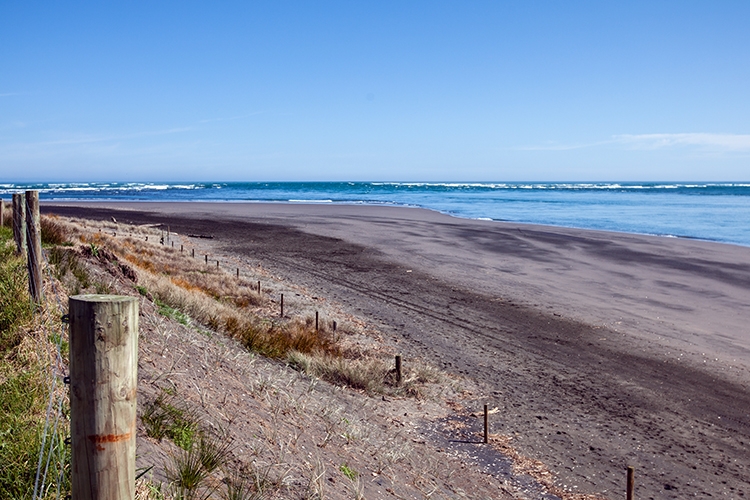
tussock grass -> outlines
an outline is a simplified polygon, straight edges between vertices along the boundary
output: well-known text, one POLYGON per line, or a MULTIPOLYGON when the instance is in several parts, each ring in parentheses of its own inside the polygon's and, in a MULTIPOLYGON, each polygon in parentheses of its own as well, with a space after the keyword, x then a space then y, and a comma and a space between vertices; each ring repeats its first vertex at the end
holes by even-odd
POLYGON ((337 385, 346 386, 371 393, 399 395, 418 397, 423 396, 422 387, 428 383, 438 383, 442 381, 441 373, 435 369, 420 363, 412 364, 411 368, 402 373, 403 381, 397 384, 395 370, 390 362, 379 358, 363 358, 354 360, 331 356, 311 355, 295 351, 290 351, 287 358, 288 363, 294 368, 337 385))
POLYGON ((41 235, 41 240, 43 245, 58 245, 69 244, 69 232, 65 226, 59 222, 59 218, 53 215, 51 216, 44 215, 40 217, 41 235))

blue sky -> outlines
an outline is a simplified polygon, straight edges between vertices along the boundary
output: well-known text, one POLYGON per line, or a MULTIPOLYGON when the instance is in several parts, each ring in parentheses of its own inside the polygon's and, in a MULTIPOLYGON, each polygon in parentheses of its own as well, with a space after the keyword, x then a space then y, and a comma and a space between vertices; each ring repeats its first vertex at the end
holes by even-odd
POLYGON ((462 180, 483 181, 749 181, 750 173, 750 2, 444 2, 440 1, 184 2, 1 2, 0 17, 0 181, 462 180))

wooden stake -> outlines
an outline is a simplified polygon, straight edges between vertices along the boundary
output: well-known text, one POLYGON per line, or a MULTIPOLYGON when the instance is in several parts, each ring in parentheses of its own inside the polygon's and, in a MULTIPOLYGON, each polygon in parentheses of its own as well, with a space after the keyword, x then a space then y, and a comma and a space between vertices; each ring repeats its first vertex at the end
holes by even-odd
POLYGON ((335 321, 333 321, 332 328, 333 326, 333 331, 335 332, 337 328, 337 322, 335 321))
POLYGON ((627 470, 627 483, 626 500, 634 500, 634 467, 628 465, 627 470))
POLYGON ((40 304, 42 299, 42 271, 41 267, 42 259, 41 236, 39 201, 39 192, 35 190, 25 192, 26 206, 26 230, 27 250, 28 256, 27 260, 29 277, 29 291, 32 299, 35 303, 40 304))
POLYGON ((208 256, 206 253, 205 258, 205 262, 207 265, 208 261, 208 256))
POLYGON ((181 243, 180 248, 180 253, 183 253, 183 246, 181 243))
POLYGON ((217 270, 219 267, 219 262, 217 259, 216 264, 217 270))
POLYGON ((236 271, 236 277, 239 278, 239 268, 237 268, 236 271))
POLYGON ((402 380, 402 359, 400 355, 396 355, 395 357, 395 361, 396 377, 397 384, 401 385, 400 384, 402 380))
POLYGON ((195 250, 193 247, 192 252, 192 256, 194 259, 195 255, 195 250))
POLYGON ((488 405, 484 403, 484 437, 483 442, 488 444, 489 440, 489 420, 488 405))
POLYGON ((317 310, 315 313, 315 330, 318 331, 319 329, 319 314, 317 310))
POLYGON ((4 225, 4 201, 1 197, 0 199, 0 227, 3 227, 4 225))
POLYGON ((284 315, 284 296, 285 295, 281 294, 280 305, 280 316, 283 317, 284 315))
POLYGON ((24 195, 21 193, 14 193, 12 197, 13 213, 13 230, 14 240, 16 244, 16 254, 26 260, 26 225, 25 208, 24 195))
POLYGON ((261 293, 261 283, 259 280, 257 284, 258 285, 257 288, 259 296, 261 293))
POLYGON ((72 498, 83 500, 132 500, 135 496, 136 407, 137 377, 138 299, 134 297, 107 295, 78 295, 69 298, 70 329, 70 382, 71 474, 72 498))

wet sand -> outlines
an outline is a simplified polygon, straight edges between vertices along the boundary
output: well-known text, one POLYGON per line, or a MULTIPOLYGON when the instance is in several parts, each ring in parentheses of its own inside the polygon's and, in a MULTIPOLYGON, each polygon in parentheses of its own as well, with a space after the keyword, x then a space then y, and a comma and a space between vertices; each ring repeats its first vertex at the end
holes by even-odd
POLYGON ((41 207, 44 213, 169 225, 174 232, 214 235, 213 245, 261 262, 264 267, 372 319, 383 332, 398 340, 405 355, 419 355, 445 369, 480 380, 499 412, 494 431, 512 435, 519 450, 546 463, 563 483, 576 491, 622 497, 625 466, 637 467, 637 498, 674 498, 718 496, 741 499, 750 493, 750 248, 690 240, 458 219, 424 210, 391 207, 217 203, 46 203, 41 207))

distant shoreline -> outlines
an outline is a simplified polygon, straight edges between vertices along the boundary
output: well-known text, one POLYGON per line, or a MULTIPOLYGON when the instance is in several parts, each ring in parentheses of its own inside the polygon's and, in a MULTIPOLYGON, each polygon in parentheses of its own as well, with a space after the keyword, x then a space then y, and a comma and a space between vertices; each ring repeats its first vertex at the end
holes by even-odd
POLYGON ((224 200, 207 199, 203 200, 166 200, 162 201, 150 200, 133 200, 101 199, 82 200, 74 199, 41 199, 40 204, 67 206, 102 206, 132 210, 148 204, 199 204, 203 205, 218 204, 240 205, 244 204, 253 205, 267 205, 276 206, 280 205, 301 206, 340 206, 363 207, 387 207, 399 209, 409 209, 422 210, 462 220, 504 223, 525 226, 537 226, 550 228, 600 232, 624 235, 634 235, 673 239, 681 239, 744 247, 750 247, 750 244, 739 243, 679 234, 668 234, 628 231, 621 231, 609 229, 595 229, 583 227, 551 224, 542 224, 531 222, 520 222, 509 219, 482 217, 471 217, 422 206, 381 203, 372 203, 337 201, 271 201, 237 200, 228 199, 224 200))

